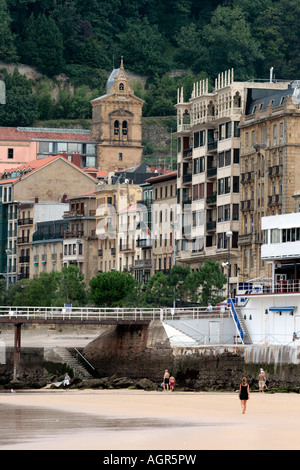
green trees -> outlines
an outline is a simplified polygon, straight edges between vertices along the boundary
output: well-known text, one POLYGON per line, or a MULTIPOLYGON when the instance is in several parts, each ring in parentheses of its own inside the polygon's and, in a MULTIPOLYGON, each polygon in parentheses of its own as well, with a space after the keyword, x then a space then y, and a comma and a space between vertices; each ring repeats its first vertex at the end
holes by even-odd
POLYGON ((146 284, 142 285, 137 282, 131 274, 115 271, 100 273, 90 280, 89 287, 85 284, 83 275, 79 273, 79 269, 73 265, 63 267, 61 272, 41 273, 38 278, 23 280, 11 285, 6 292, 6 280, 0 280, 0 289, 1 305, 22 306, 54 306, 61 307, 66 303, 76 307, 91 305, 98 307, 155 307, 160 308, 174 306, 174 300, 179 308, 181 301, 196 303, 202 306, 207 306, 209 302, 214 305, 223 300, 223 288, 226 283, 226 277, 220 270, 218 263, 208 259, 197 271, 191 272, 189 267, 185 268, 179 265, 174 266, 167 275, 160 272, 153 275, 146 284))
POLYGON ((26 77, 20 74, 16 67, 13 74, 9 75, 6 70, 2 70, 2 79, 5 83, 6 87, 6 104, 0 106, 0 126, 28 126, 32 124, 37 117, 37 102, 32 90, 32 84, 26 77))
POLYGON ((11 29, 11 22, 12 22, 7 6, 6 0, 0 0, 0 60, 8 62, 15 62, 18 58, 15 43, 15 37, 11 29))
POLYGON ((91 299, 97 307, 107 307, 120 305, 121 306, 128 296, 132 295, 136 284, 134 279, 131 275, 117 271, 112 271, 110 272, 98 273, 96 277, 92 278, 89 285, 90 287, 90 297, 91 299))

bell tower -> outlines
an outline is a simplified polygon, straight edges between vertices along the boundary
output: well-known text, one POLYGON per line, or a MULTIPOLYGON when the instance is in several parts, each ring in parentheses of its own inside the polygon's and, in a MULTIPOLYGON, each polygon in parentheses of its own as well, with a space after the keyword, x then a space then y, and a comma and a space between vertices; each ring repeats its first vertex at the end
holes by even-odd
POLYGON ((94 139, 98 142, 97 148, 98 166, 102 171, 114 171, 129 168, 140 165, 142 160, 142 108, 145 101, 135 96, 124 69, 123 62, 123 58, 121 58, 120 68, 113 70, 107 82, 107 90, 106 94, 91 101, 92 109, 92 130, 94 139))

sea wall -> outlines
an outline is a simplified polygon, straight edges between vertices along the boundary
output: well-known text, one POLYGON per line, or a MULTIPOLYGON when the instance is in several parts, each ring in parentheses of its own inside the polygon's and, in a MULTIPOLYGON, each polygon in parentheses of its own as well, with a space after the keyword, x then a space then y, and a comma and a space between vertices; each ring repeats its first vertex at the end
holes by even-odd
MULTIPOLYGON (((185 389, 206 390, 236 390, 243 376, 247 377, 252 388, 257 388, 257 378, 260 367, 265 368, 269 388, 288 387, 300 387, 300 377, 299 348, 295 342, 290 347, 275 345, 229 345, 189 347, 171 347, 167 334, 161 322, 157 321, 145 326, 111 326, 92 341, 84 348, 79 348, 85 357, 94 367, 98 377, 114 377, 136 379, 147 378, 159 386, 162 381, 164 370, 168 369, 176 378, 177 386, 185 389)), ((34 348, 22 347, 20 362, 18 366, 18 376, 20 380, 35 381, 43 381, 59 371, 61 364, 52 364, 59 360, 54 354, 49 356, 49 347, 41 348, 34 348)), ((0 364, 0 385, 8 382, 12 379, 14 363, 14 351, 12 347, 6 347, 5 363, 0 364)))
POLYGON ((296 345, 290 348, 278 346, 247 346, 243 345, 213 346, 202 346, 195 348, 171 347, 162 323, 158 321, 152 323, 148 326, 120 326, 112 327, 86 346, 83 351, 84 356, 96 369, 99 375, 104 377, 114 375, 121 377, 129 377, 135 379, 145 377, 158 384, 162 381, 164 370, 168 369, 176 378, 177 386, 198 389, 235 389, 243 376, 247 376, 249 383, 257 386, 257 377, 260 366, 265 369, 268 382, 275 387, 300 386, 300 370, 298 349, 296 345))

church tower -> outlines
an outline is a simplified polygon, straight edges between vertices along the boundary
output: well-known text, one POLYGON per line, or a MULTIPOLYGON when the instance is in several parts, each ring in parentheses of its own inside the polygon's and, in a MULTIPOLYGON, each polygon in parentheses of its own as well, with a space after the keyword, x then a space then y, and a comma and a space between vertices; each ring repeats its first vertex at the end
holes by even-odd
POLYGON ((98 166, 102 171, 113 171, 130 168, 141 164, 143 147, 142 146, 142 108, 145 101, 135 96, 124 69, 122 57, 120 68, 112 71, 107 83, 107 93, 104 95, 91 101, 92 109, 92 130, 94 139, 98 142, 97 148, 98 166))

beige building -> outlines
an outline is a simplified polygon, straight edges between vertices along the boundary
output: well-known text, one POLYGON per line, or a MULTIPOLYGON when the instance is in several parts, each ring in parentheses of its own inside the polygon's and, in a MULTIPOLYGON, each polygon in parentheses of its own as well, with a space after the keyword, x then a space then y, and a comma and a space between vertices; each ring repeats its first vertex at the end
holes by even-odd
POLYGON ((300 167, 297 160, 299 156, 300 138, 300 129, 299 88, 296 83, 290 83, 287 89, 270 92, 270 90, 253 90, 240 123, 241 135, 241 156, 240 227, 239 241, 240 257, 240 281, 244 282, 257 278, 268 278, 272 275, 271 264, 261 261, 261 246, 263 242, 261 227, 261 217, 283 214, 299 211, 300 167))
POLYGON ((127 76, 124 69, 122 59, 120 69, 114 69, 107 83, 107 93, 100 97, 91 101, 92 109, 92 131, 94 139, 98 142, 97 148, 98 162, 98 166, 101 170, 110 171, 135 167, 141 165, 143 147, 142 146, 142 109, 144 101, 134 95, 127 76))
POLYGON ((277 83, 239 82, 234 80, 233 70, 229 70, 217 76, 214 89, 209 89, 208 80, 195 83, 191 97, 187 103, 183 99, 183 89, 178 90, 177 104, 178 172, 177 184, 178 192, 178 202, 184 210, 181 220, 181 250, 178 260, 182 265, 196 269, 207 259, 214 259, 223 266, 224 273, 229 274, 229 294, 233 294, 237 288, 238 276, 238 236, 240 228, 239 218, 240 190, 240 121, 247 104, 249 90, 258 89, 282 90, 288 87, 288 83, 277 83))
MULTIPOLYGON (((0 179, 0 208, 2 217, 0 223, 1 227, 0 250, 1 273, 8 279, 9 283, 16 281, 16 274, 28 277, 28 261, 24 261, 28 256, 28 245, 31 235, 35 230, 33 223, 34 214, 33 209, 37 202, 49 202, 57 205, 65 202, 67 198, 79 193, 85 193, 95 189, 96 180, 63 157, 51 157, 41 160, 35 160, 26 164, 16 178, 4 178, 0 179), (18 266, 18 258, 22 258, 22 271, 18 266)), ((52 214, 49 220, 61 217, 52 214)), ((45 218, 37 218, 35 222, 45 221, 45 218)), ((37 268, 33 271, 37 274, 37 268)))
MULTIPOLYGON (((168 273, 174 264, 174 256, 176 229, 176 225, 178 216, 177 197, 177 171, 173 171, 154 177, 150 178, 146 181, 152 185, 153 202, 152 205, 152 225, 151 229, 152 251, 147 254, 152 257, 152 275, 158 272, 168 273)), ((144 251, 148 248, 143 247, 144 251)))
POLYGON ((126 271, 133 271, 135 255, 135 248, 136 224, 139 219, 138 213, 134 210, 138 200, 141 200, 142 190, 139 185, 125 183, 123 184, 111 184, 103 185, 99 184, 96 188, 96 232, 98 239, 98 267, 99 271, 104 272, 113 270, 126 271))

